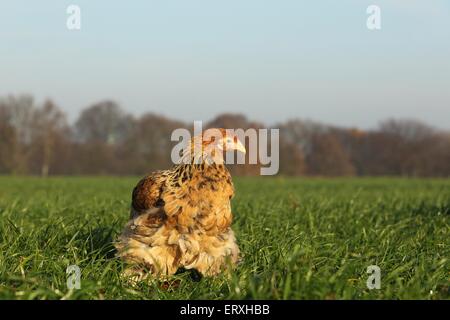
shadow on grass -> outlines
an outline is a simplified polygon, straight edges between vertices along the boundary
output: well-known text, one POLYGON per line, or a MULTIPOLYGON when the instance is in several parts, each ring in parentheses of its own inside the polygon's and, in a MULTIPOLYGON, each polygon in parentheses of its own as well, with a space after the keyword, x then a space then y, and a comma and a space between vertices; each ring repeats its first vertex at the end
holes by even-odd
POLYGON ((188 274, 189 277, 192 281, 197 282, 201 281, 201 280, 203 277, 201 273, 195 269, 186 269, 182 267, 181 267, 176 271, 175 275, 186 274, 188 274))

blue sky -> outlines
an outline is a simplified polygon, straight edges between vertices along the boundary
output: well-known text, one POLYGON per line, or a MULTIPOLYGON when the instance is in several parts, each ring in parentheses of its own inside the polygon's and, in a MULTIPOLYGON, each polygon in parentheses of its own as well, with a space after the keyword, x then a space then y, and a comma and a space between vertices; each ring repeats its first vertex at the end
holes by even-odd
POLYGON ((334 0, 322 1, 206 0, 112 1, 50 0, 30 1, 16 0, 0 3, 0 95, 26 93, 32 94, 40 101, 50 96, 74 119, 80 110, 93 102, 108 98, 116 100, 128 111, 137 115, 150 111, 187 121, 210 119, 221 112, 242 112, 251 118, 271 124, 293 117, 305 118, 344 126, 375 127, 379 121, 391 117, 419 119, 441 128, 450 128, 450 1, 442 0, 334 0), (366 8, 372 4, 380 5, 382 30, 370 32, 366 27, 366 8), (69 31, 66 27, 66 9, 71 3, 81 7, 81 31, 69 31))

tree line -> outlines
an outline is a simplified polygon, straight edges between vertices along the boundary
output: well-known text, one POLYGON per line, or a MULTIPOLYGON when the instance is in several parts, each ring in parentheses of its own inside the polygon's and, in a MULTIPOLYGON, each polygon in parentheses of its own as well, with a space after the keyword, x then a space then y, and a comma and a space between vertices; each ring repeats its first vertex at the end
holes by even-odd
MULTIPOLYGON (((74 123, 70 124, 61 108, 49 99, 38 105, 30 95, 0 97, 0 174, 37 175, 140 175, 159 169, 167 168, 172 165, 170 154, 175 142, 170 141, 171 132, 177 128, 192 129, 192 124, 185 123, 152 113, 147 113, 137 117, 127 113, 114 101, 101 101, 84 109, 74 123)), ((426 124, 414 120, 392 119, 381 122, 377 129, 369 130, 337 127, 300 119, 294 119, 272 126, 280 129, 280 175, 295 176, 301 175, 324 176, 373 176, 388 175, 399 176, 450 177, 450 132, 436 129, 426 124)), ((242 128, 267 128, 264 124, 252 121, 242 114, 221 114, 207 123, 205 127, 242 128)), ((238 175, 259 175, 259 165, 232 165, 231 170, 238 175)))

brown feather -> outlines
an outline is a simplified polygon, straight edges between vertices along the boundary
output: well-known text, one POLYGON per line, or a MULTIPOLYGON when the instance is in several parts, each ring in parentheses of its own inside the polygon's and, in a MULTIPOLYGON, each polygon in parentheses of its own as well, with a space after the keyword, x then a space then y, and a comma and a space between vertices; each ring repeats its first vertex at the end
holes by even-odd
POLYGON ((202 163, 200 164, 182 164, 174 166, 171 170, 158 171, 142 179, 133 190, 132 197, 131 219, 126 226, 116 245, 118 251, 118 255, 131 264, 130 269, 126 270, 126 275, 135 275, 138 280, 145 278, 150 273, 157 277, 162 277, 174 274, 179 268, 194 269, 207 276, 218 274, 229 265, 233 266, 237 263, 239 256, 239 250, 233 232, 230 227, 232 220, 232 215, 230 201, 234 194, 234 189, 229 172, 223 164, 215 164, 202 163))

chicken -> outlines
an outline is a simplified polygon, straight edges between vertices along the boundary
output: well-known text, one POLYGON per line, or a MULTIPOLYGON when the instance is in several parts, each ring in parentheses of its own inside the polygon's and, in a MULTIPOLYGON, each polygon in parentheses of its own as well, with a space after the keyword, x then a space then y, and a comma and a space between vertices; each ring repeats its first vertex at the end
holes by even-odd
POLYGON ((224 152, 237 150, 245 153, 245 148, 236 136, 228 134, 225 129, 212 129, 221 134, 207 139, 204 132, 200 139, 192 138, 190 146, 184 154, 183 163, 175 165, 171 170, 157 171, 143 178, 133 190, 130 220, 127 224, 116 245, 118 256, 124 259, 128 266, 124 274, 138 281, 146 278, 149 274, 157 278, 164 278, 174 274, 180 269, 193 269, 205 276, 215 276, 228 267, 234 267, 238 262, 240 252, 231 225, 233 216, 231 210, 230 201, 235 194, 230 174, 224 163, 224 152), (196 141, 200 141, 201 148, 195 148, 196 141))

